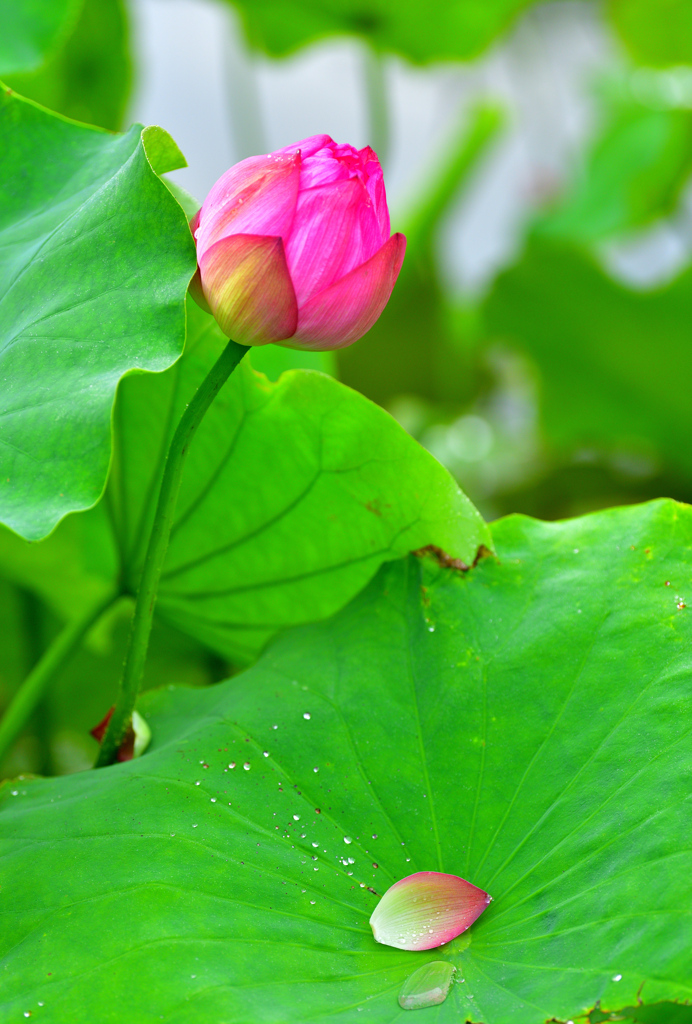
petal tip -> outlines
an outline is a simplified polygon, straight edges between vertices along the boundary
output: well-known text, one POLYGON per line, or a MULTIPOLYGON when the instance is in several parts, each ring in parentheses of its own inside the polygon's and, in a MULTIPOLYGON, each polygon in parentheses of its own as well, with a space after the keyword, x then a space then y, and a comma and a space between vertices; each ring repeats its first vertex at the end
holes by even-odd
POLYGON ((434 948, 450 941, 467 929, 487 907, 492 898, 484 891, 458 876, 432 871, 422 871, 406 877, 389 888, 371 915, 370 922, 375 940, 380 943, 407 950, 422 950, 434 948))

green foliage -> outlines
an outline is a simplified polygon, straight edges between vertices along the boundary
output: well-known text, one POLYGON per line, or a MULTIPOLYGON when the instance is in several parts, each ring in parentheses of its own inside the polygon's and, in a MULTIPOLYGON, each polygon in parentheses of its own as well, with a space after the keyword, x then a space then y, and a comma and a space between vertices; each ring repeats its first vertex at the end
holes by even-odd
POLYGON ((79 12, 81 0, 2 0, 0 7, 2 18, 2 32, 0 36, 0 74, 4 75, 13 72, 35 70, 70 30, 79 12))
MULTIPOLYGON (((199 430, 189 453, 157 606, 161 617, 235 661, 249 661, 277 629, 332 614, 353 596, 384 561, 433 543, 470 564, 481 544, 490 545, 487 528, 447 472, 379 408, 326 375, 292 371, 273 385, 243 364, 220 393, 199 430)), ((130 592, 136 589, 168 443, 184 407, 224 345, 224 339, 212 318, 190 303, 188 343, 184 357, 167 374, 130 376, 121 383, 115 415, 114 460, 104 502, 88 513, 68 518, 46 542, 30 545, 6 533, 0 536, 0 563, 13 580, 34 588, 64 617, 71 618, 79 601, 103 596, 120 578, 130 592)))
MULTIPOLYGON (((692 112, 688 109, 676 108, 661 95, 658 99, 659 109, 654 109, 633 94, 640 80, 631 73, 626 78, 602 84, 600 114, 604 125, 592 143, 575 181, 555 208, 539 219, 538 230, 552 236, 590 243, 645 225, 655 219, 672 213, 692 170, 692 112)), ((664 84, 654 71, 647 76, 646 88, 639 86, 639 92, 664 93, 664 84)))
POLYGON ((67 512, 93 505, 104 487, 110 452, 110 414, 118 381, 130 369, 162 370, 169 366, 182 351, 185 330, 184 295, 195 266, 194 245, 182 211, 150 167, 138 125, 122 136, 111 136, 57 117, 6 90, 0 96, 0 146, 5 160, 0 195, 0 273, 5 284, 0 309, 0 369, 4 378, 0 466, 0 520, 31 540, 46 535, 67 512))
POLYGON ((692 7, 688 0, 609 0, 609 13, 618 32, 635 59, 643 63, 661 66, 677 64, 692 63, 692 7))
POLYGON ((429 0, 423 8, 419 0, 312 0, 308 3, 297 0, 233 0, 244 20, 249 41, 273 56, 283 56, 312 41, 334 34, 356 34, 364 37, 378 50, 397 53, 418 64, 437 60, 473 57, 487 47, 532 0, 429 0))
POLYGON ((521 260, 499 277, 484 307, 489 335, 520 345, 535 360, 541 375, 541 412, 549 438, 567 451, 579 445, 610 451, 628 449, 650 460, 660 453, 682 476, 692 478, 692 436, 690 432, 688 379, 692 371, 692 352, 689 342, 689 324, 692 318, 692 269, 688 269, 667 286, 648 292, 635 292, 613 281, 585 251, 565 243, 532 238, 521 260))
POLYGON ((456 981, 436 1020, 526 1024, 576 1017, 600 1003, 603 1013, 636 1003, 642 985, 648 1001, 689 998, 689 849, 684 808, 689 799, 690 611, 681 606, 692 567, 692 511, 671 501, 550 525, 512 516, 493 527, 497 552, 464 575, 415 558, 386 565, 368 589, 334 619, 285 634, 247 674, 202 692, 169 687, 147 695, 140 704, 154 731, 152 750, 137 762, 61 779, 16 782, 2 788, 3 893, 14 926, 1 932, 7 972, 0 999, 7 1021, 40 1007, 43 1021, 120 1022, 123 1005, 137 1006, 137 1020, 346 1020, 403 1021, 395 999, 404 979, 425 961, 445 959, 457 967, 456 981), (462 874, 491 892, 495 900, 468 933, 444 947, 417 954, 375 945, 367 922, 378 896, 399 877, 425 868, 462 874))
POLYGON ((83 0, 76 22, 63 44, 36 71, 7 75, 7 83, 20 94, 70 118, 114 130, 121 129, 131 83, 131 67, 127 20, 123 0, 83 0))

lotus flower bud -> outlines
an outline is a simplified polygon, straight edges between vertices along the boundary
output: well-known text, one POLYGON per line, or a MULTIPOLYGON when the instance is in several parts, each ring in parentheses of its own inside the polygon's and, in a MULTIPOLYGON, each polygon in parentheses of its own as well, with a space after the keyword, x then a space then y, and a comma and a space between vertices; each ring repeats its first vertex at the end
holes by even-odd
POLYGON ((215 184, 191 224, 197 247, 198 270, 189 290, 198 303, 213 314, 226 335, 244 345, 282 344, 297 349, 328 350, 350 345, 370 329, 386 305, 403 261, 406 241, 402 234, 390 235, 390 223, 382 171, 377 156, 369 146, 359 151, 347 144, 337 145, 328 135, 317 135, 265 156, 250 157, 229 169, 215 184))
POLYGON ((458 876, 432 871, 422 871, 406 877, 389 888, 371 915, 370 922, 376 941, 405 950, 424 950, 436 947, 450 941, 467 929, 486 908, 492 898, 487 893, 458 876))

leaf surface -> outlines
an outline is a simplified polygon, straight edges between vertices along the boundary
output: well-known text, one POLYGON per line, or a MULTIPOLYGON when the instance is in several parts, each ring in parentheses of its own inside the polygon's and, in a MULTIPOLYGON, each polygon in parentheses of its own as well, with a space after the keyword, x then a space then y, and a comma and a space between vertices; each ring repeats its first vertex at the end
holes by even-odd
POLYGON ((0 74, 18 71, 29 71, 38 67, 54 47, 58 45, 62 36, 68 33, 81 8, 81 0, 5 0, 2 6, 2 33, 0 37, 0 74))
POLYGON ((195 265, 194 244, 181 209, 150 167, 138 125, 118 137, 72 123, 4 90, 0 95, 0 146, 5 154, 3 183, 0 187, 0 374, 5 382, 0 403, 0 520, 33 541, 47 534, 66 513, 93 505, 103 489, 110 456, 110 417, 118 380, 129 370, 164 370, 181 354, 185 334, 184 296, 195 265))
POLYGON ((692 857, 687 837, 690 799, 690 610, 683 605, 692 570, 692 511, 664 500, 552 525, 512 516, 493 527, 498 558, 484 558, 466 575, 415 557, 386 565, 364 593, 332 620, 286 633, 249 672, 205 691, 166 688, 146 695, 140 706, 154 730, 151 751, 137 761, 67 778, 16 782, 2 788, 3 911, 1 1015, 11 1021, 30 1011, 49 1024, 70 1020, 120 1024, 123 1004, 137 1005, 137 1021, 278 1021, 407 1021, 396 1000, 405 978, 428 961, 445 960, 458 967, 451 991, 434 1020, 524 1024, 571 1019, 600 1002, 604 1013, 635 1002, 690 998, 689 957, 692 857), (394 881, 419 869, 461 874, 495 898, 470 930, 449 945, 417 954, 376 945, 367 921, 379 895, 394 881))
MULTIPOLYGON (((18 93, 54 111, 79 121, 116 131, 122 129, 131 83, 131 68, 127 16, 123 0, 84 0, 78 7, 78 16, 70 21, 67 34, 61 34, 58 47, 50 52, 44 62, 34 70, 5 75, 6 82, 18 93)), ((54 0, 48 0, 54 10, 61 5, 54 0)), ((18 0, 7 0, 7 6, 15 5, 18 0)))
MULTIPOLYGON (((190 447, 158 598, 158 614, 230 657, 244 662, 253 658, 276 629, 323 617, 336 611, 362 588, 382 562, 432 543, 471 565, 481 544, 490 545, 488 529, 449 474, 381 409, 325 374, 292 370, 272 384, 244 363, 218 395, 190 447)), ((213 318, 189 304, 190 335, 185 358, 164 376, 132 378, 124 382, 117 412, 116 458, 107 496, 126 576, 133 587, 143 558, 164 451, 184 407, 225 342, 213 318)))

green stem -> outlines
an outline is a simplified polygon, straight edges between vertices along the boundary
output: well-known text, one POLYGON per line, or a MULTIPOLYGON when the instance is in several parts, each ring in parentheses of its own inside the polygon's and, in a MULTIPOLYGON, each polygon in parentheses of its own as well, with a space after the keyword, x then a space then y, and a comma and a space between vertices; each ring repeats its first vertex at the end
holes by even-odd
POLYGON ((364 51, 364 73, 368 108, 369 132, 369 143, 378 155, 381 165, 386 165, 389 155, 389 108, 387 84, 385 74, 385 62, 383 56, 367 42, 364 51))
POLYGON ((191 441, 204 416, 221 388, 247 351, 246 347, 229 340, 223 352, 202 383, 184 412, 172 439, 166 459, 157 505, 138 590, 123 673, 116 704, 101 745, 95 768, 111 764, 129 724, 141 684, 160 577, 167 549, 182 476, 184 461, 191 441))
POLYGON ((120 596, 109 592, 109 596, 100 602, 83 616, 67 626, 53 641, 29 673, 14 696, 0 723, 0 759, 4 756, 32 714, 51 680, 57 676, 91 627, 100 617, 120 596))

